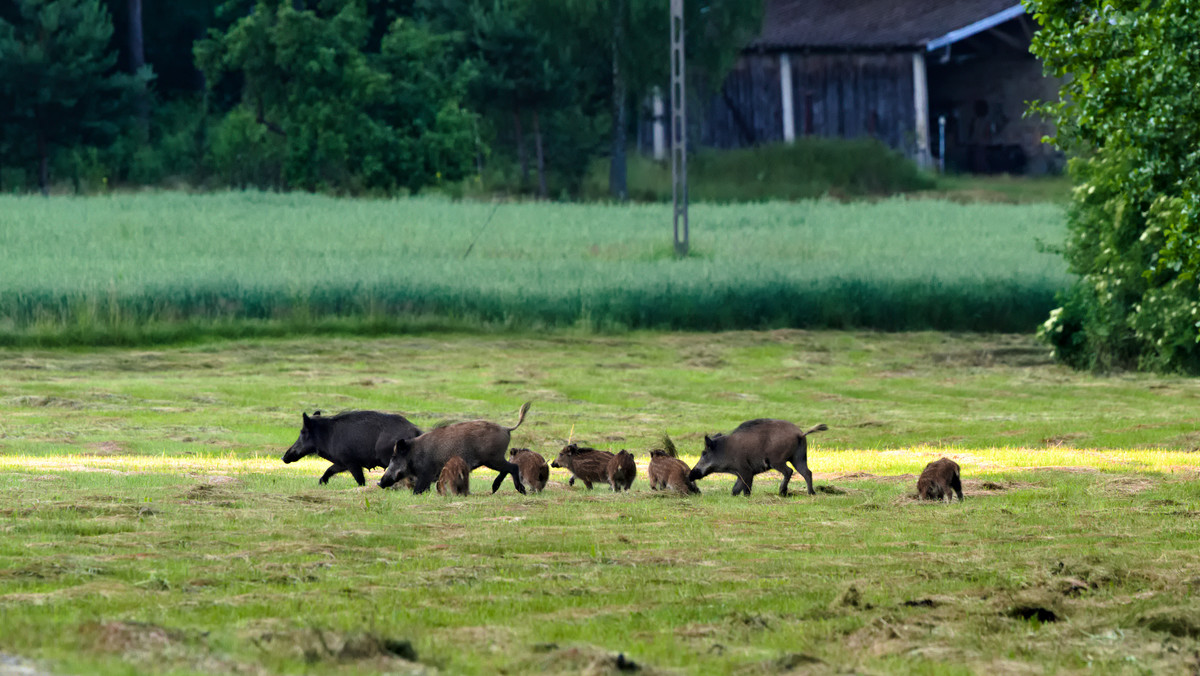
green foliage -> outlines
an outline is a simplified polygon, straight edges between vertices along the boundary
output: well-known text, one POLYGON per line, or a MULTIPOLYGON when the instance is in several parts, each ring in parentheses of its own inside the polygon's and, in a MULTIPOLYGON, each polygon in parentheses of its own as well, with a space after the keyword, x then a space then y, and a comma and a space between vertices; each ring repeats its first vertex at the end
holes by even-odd
POLYGON ((1045 61, 1048 72, 1066 77, 1060 102, 1040 106, 1059 123, 1058 145, 1077 152, 1070 169, 1078 184, 1070 213, 1066 256, 1072 271, 1082 276, 1077 287, 1041 329, 1065 363, 1097 369, 1132 368, 1200 373, 1200 280, 1200 109, 1200 15, 1189 0, 1098 2, 1050 0, 1027 3, 1041 25, 1032 50, 1045 61))
MULTIPOLYGON (((805 199, 832 195, 842 197, 881 196, 934 188, 934 180, 919 171, 912 161, 873 139, 853 140, 807 137, 789 145, 782 144, 735 150, 702 150, 689 160, 689 194, 695 201, 726 202, 805 199)), ((631 198, 652 201, 670 201, 672 193, 669 166, 645 157, 631 157, 629 188, 631 198)), ((600 167, 593 166, 585 194, 595 198, 604 195, 600 167)))
POLYGON ((17 0, 15 12, 0 16, 0 152, 8 160, 39 161, 39 182, 44 192, 48 189, 48 167, 52 155, 64 149, 108 143, 131 117, 133 98, 152 77, 148 67, 133 75, 112 72, 117 58, 110 45, 113 29, 111 17, 98 0, 17 0))
MULTIPOLYGON (((328 3, 334 8, 297 10, 291 1, 261 1, 224 31, 214 29, 195 48, 197 61, 214 87, 226 73, 239 73, 244 79, 241 117, 231 123, 230 137, 252 136, 245 123, 250 119, 278 138, 283 145, 281 184, 310 190, 409 189, 412 193, 441 180, 457 180, 466 174, 474 155, 472 116, 459 105, 472 72, 470 64, 453 64, 447 57, 446 36, 437 36, 400 18, 390 25, 377 53, 363 51, 371 28, 361 4, 354 2, 328 3)), ((278 162, 273 143, 260 137, 245 153, 268 150, 253 161, 257 166, 278 162)), ((227 149, 214 149, 214 158, 220 166, 227 164, 227 149)))
POLYGON ((606 329, 654 327, 704 330, 776 327, 806 327, 1031 331, 1052 307, 1054 294, 1068 285, 1059 257, 1036 252, 1036 241, 1061 237, 1061 210, 1055 206, 971 205, 895 199, 872 204, 817 202, 693 206, 696 255, 678 261, 663 236, 670 221, 670 206, 451 203, 440 199, 353 201, 299 194, 232 193, 204 196, 180 194, 128 195, 56 201, 0 197, 0 300, 1 334, 65 333, 81 328, 81 336, 114 335, 150 322, 289 321, 299 330, 329 318, 356 318, 367 324, 433 316, 475 325, 582 326, 606 329), (478 234, 470 257, 463 255, 478 234))

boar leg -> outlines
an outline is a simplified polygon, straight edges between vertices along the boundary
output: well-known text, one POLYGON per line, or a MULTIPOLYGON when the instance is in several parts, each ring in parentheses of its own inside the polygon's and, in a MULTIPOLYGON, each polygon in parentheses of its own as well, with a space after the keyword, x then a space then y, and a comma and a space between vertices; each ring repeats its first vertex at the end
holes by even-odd
POLYGON ((360 487, 365 486, 366 482, 362 468, 357 466, 348 466, 347 469, 349 471, 360 487))
POLYGON ((950 485, 956 494, 960 503, 963 501, 963 497, 960 478, 958 475, 952 477, 950 485))
POLYGON ((526 494, 527 492, 520 477, 520 467, 513 463, 503 460, 491 464, 483 463, 483 465, 500 472, 493 483, 492 489, 492 493, 497 492, 503 481, 510 473, 512 476, 514 486, 519 493, 526 494))
POLYGON ((422 494, 427 491, 432 483, 430 479, 423 476, 415 476, 413 480, 412 490, 414 495, 422 494))
POLYGON ((334 462, 324 473, 319 480, 319 484, 327 484, 330 478, 340 472, 346 471, 346 468, 334 462))
POLYGON ((796 458, 794 455, 791 462, 801 476, 806 480, 808 495, 815 495, 815 491, 813 485, 812 474, 807 466, 806 457, 796 458))
POLYGON ((732 495, 736 496, 743 493, 748 497, 751 493, 753 479, 753 475, 752 475, 744 479, 740 474, 734 484, 732 495))
POLYGON ((572 475, 568 481, 568 485, 573 487, 575 483, 576 480, 574 475, 572 475))
POLYGON ((581 477, 580 479, 584 484, 587 489, 588 490, 592 490, 593 486, 592 482, 589 480, 581 477))
POLYGON ((786 460, 776 464, 772 463, 772 468, 780 472, 783 476, 779 489, 779 495, 787 497, 788 493, 788 486, 793 473, 791 469, 786 465, 786 460))

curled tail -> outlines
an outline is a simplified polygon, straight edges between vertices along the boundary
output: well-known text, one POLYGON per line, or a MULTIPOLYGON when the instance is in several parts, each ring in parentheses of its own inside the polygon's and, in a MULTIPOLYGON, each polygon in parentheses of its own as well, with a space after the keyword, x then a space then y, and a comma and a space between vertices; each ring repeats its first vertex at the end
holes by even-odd
POLYGON ((531 402, 525 402, 521 407, 519 413, 519 418, 515 426, 507 428, 510 433, 518 428, 523 422, 527 413, 531 406, 531 402))
POLYGON ((812 433, 822 431, 827 431, 828 429, 827 424, 821 423, 811 427, 804 432, 802 436, 806 436, 812 433))

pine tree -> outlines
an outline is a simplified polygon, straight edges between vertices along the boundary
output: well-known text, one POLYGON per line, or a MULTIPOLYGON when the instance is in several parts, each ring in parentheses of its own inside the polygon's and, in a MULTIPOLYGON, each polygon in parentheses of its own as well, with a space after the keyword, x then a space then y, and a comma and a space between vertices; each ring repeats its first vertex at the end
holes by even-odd
POLYGON ((36 159, 39 188, 48 195, 50 158, 54 152, 79 145, 101 144, 111 139, 130 119, 136 97, 152 77, 148 67, 133 75, 115 72, 116 52, 110 45, 114 27, 110 16, 99 0, 16 0, 16 12, 0 18, 0 121, 6 153, 25 159, 36 159))

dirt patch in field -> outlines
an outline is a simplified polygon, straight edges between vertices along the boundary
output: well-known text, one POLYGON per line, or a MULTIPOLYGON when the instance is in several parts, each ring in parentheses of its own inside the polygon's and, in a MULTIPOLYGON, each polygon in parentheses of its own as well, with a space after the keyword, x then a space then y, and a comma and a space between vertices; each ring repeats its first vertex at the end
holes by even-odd
POLYGON ((87 445, 91 452, 87 455, 105 456, 123 454, 127 451, 128 445, 117 441, 104 441, 87 445))
POLYGON ((1156 482, 1148 478, 1137 476, 1119 476, 1106 481, 1099 487, 1102 491, 1110 494, 1126 496, 1129 495, 1134 495, 1155 487, 1156 482))
POLYGON ((635 673, 645 675, 663 674, 670 673, 647 665, 621 652, 614 652, 590 645, 574 645, 566 647, 560 647, 555 644, 540 644, 533 647, 534 656, 528 661, 529 673, 568 674, 582 676, 615 676, 635 673))

